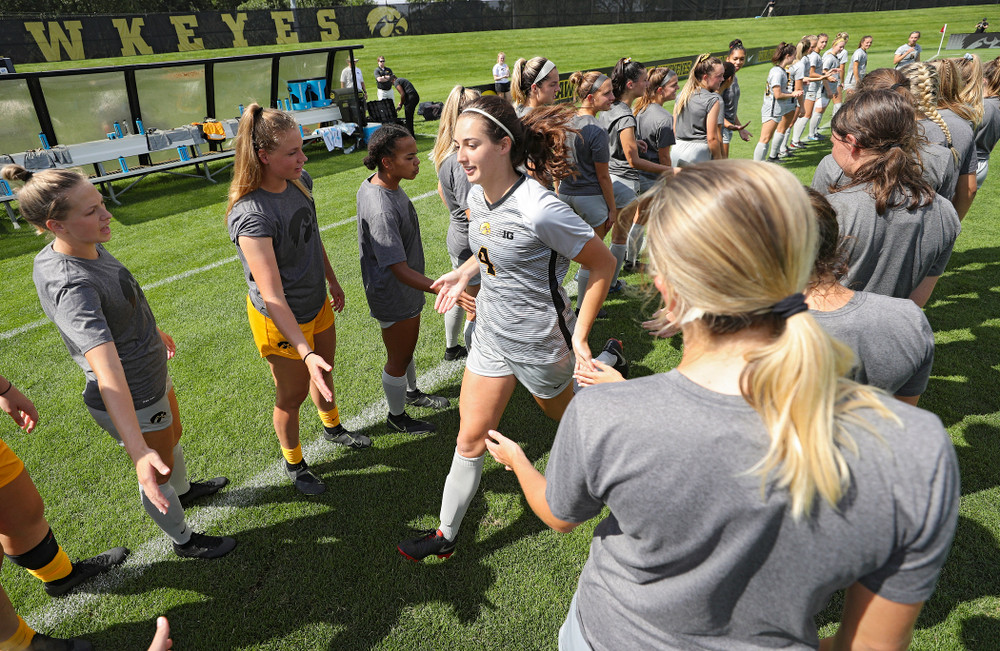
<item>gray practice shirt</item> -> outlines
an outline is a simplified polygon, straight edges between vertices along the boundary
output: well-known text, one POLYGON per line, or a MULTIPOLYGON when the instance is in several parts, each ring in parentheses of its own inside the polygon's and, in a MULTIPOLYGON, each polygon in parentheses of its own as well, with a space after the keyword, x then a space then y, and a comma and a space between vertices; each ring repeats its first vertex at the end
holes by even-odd
MULTIPOLYGON (((924 142, 918 146, 920 156, 923 166, 923 177, 935 192, 951 200, 955 192, 958 178, 958 174, 951 151, 945 147, 928 142, 924 142)), ((841 187, 850 182, 831 154, 827 154, 817 165, 811 187, 821 193, 828 194, 831 186, 841 187)))
POLYGON ((814 616, 826 606, 832 594, 856 582, 884 598, 897 603, 919 603, 931 596, 955 532, 960 494, 958 467, 953 445, 936 415, 887 398, 883 403, 903 421, 900 425, 868 409, 855 412, 873 426, 878 435, 846 422, 845 427, 858 446, 859 454, 843 451, 851 476, 851 489, 835 509, 817 497, 812 514, 796 522, 789 514, 788 492, 773 487, 762 494, 760 476, 747 471, 766 455, 770 439, 757 412, 740 396, 721 395, 700 386, 676 371, 585 389, 576 395, 563 416, 546 468, 546 500, 555 518, 578 523, 599 516, 606 505, 611 512, 597 525, 577 590, 578 616, 585 637, 595 650, 667 649, 756 650, 765 648, 814 649, 819 645, 814 616))
MULTIPOLYGON (((822 57, 819 53, 815 51, 803 58, 804 62, 804 70, 805 76, 810 76, 810 70, 812 69, 814 75, 819 76, 823 71, 823 61, 822 57)), ((813 93, 821 90, 822 81, 815 81, 807 83, 806 91, 813 93)))
POLYGON ((857 355, 857 362, 851 377, 859 383, 875 386, 895 395, 910 397, 921 395, 926 389, 932 368, 934 353, 934 336, 923 310, 911 300, 891 297, 856 291, 847 304, 835 310, 824 312, 812 310, 812 314, 829 334, 849 346, 857 355))
POLYGON ((978 161, 989 160, 991 152, 1000 138, 1000 97, 993 96, 984 99, 984 116, 983 121, 975 134, 975 141, 978 161))
POLYGON ((950 130, 953 145, 959 153, 960 163, 960 175, 970 174, 975 176, 977 169, 977 159, 974 130, 969 122, 948 109, 939 109, 938 111, 950 130))
POLYGON ((741 92, 737 77, 734 75, 732 83, 722 94, 724 113, 724 119, 735 125, 741 92))
POLYGON ((858 48, 852 56, 850 61, 847 66, 846 73, 845 85, 850 86, 854 86, 863 79, 866 73, 867 59, 867 53, 863 48, 858 48), (854 76, 854 63, 858 62, 858 77, 854 76))
POLYGON ((389 266, 402 262, 415 271, 424 274, 425 264, 417 213, 405 192, 400 188, 390 190, 371 182, 373 174, 362 183, 357 195, 358 235, 362 281, 372 317, 380 321, 395 322, 415 317, 420 314, 425 302, 424 292, 404 284, 397 279, 389 266))
MULTIPOLYGON (((702 141, 707 141, 706 121, 710 110, 723 99, 718 93, 699 88, 692 93, 684 107, 677 117, 675 127, 675 136, 677 140, 702 141)), ((721 125, 724 117, 721 105, 716 123, 721 125)))
MULTIPOLYGON (((271 239, 286 301, 298 323, 307 323, 316 317, 327 298, 323 247, 319 234, 314 203, 296 186, 290 182, 282 193, 272 193, 259 188, 241 198, 234 206, 228 217, 229 236, 236 246, 248 286, 251 303, 262 314, 271 319, 238 241, 238 237, 266 238, 271 239)), ((311 191, 313 182, 304 170, 299 180, 311 191)))
POLYGON ((836 211, 842 235, 851 238, 850 267, 842 282, 848 288, 907 299, 924 278, 940 276, 944 271, 961 228, 956 211, 950 202, 936 194, 932 202, 911 211, 904 206, 888 209, 884 215, 876 215, 875 200, 864 185, 829 194, 827 198, 836 211))
POLYGON ((913 46, 914 52, 910 52, 911 46, 908 44, 903 44, 894 51, 896 56, 906 54, 895 66, 896 69, 900 69, 904 66, 916 61, 922 52, 922 48, 920 44, 916 44, 913 46))
POLYGON ((562 180, 559 185, 559 195, 572 196, 593 196, 602 194, 594 163, 610 164, 609 135, 597 119, 589 115, 576 115, 569 126, 580 133, 570 133, 571 146, 567 149, 572 153, 573 161, 577 174, 562 180))
MULTIPOLYGON (((643 140, 647 145, 647 150, 641 156, 655 163, 660 164, 659 149, 673 146, 676 142, 673 127, 673 115, 659 104, 651 103, 637 116, 638 127, 637 131, 638 139, 643 140)), ((643 176, 655 180, 660 175, 641 172, 643 176)))
POLYGON ((465 261, 471 254, 468 244, 467 196, 471 186, 464 170, 457 162, 457 152, 452 152, 443 161, 438 171, 438 176, 445 202, 449 210, 451 218, 446 239, 449 253, 458 260, 465 261))
POLYGON ((600 114, 598 120, 599 124, 608 132, 610 157, 609 166, 611 174, 633 181, 639 181, 638 171, 630 166, 625 156, 620 137, 622 131, 629 129, 636 130, 637 122, 629 107, 621 101, 615 101, 609 110, 600 114))
POLYGON ((50 242, 34 259, 33 279, 43 311, 56 326, 74 360, 84 372, 87 380, 83 395, 85 404, 95 409, 105 411, 96 376, 85 357, 89 350, 106 343, 113 342, 122 365, 135 408, 140 409, 153 404, 165 394, 167 378, 167 351, 159 336, 154 318, 142 290, 129 271, 101 245, 97 245, 98 258, 93 260, 57 253, 50 242))

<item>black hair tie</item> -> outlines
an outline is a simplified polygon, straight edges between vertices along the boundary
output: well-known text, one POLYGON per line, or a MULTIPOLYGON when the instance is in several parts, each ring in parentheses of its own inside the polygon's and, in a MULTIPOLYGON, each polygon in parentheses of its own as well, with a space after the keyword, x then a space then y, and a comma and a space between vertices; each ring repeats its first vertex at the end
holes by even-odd
POLYGON ((799 313, 808 311, 808 307, 804 293, 797 293, 789 296, 774 304, 771 308, 771 312, 781 318, 786 319, 799 313))

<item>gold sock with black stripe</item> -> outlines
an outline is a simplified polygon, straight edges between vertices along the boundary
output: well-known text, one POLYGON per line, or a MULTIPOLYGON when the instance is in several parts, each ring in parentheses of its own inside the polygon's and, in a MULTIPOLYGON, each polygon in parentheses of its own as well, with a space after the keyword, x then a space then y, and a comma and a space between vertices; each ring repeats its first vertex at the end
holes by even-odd
POLYGON ((46 583, 60 580, 70 575, 73 570, 73 566, 68 556, 55 539, 50 528, 42 541, 32 549, 23 554, 7 556, 13 563, 24 568, 35 577, 46 583))
POLYGON ((35 631, 29 627, 21 617, 17 615, 18 621, 18 626, 14 634, 6 640, 0 641, 0 651, 24 651, 28 649, 35 635, 35 631))

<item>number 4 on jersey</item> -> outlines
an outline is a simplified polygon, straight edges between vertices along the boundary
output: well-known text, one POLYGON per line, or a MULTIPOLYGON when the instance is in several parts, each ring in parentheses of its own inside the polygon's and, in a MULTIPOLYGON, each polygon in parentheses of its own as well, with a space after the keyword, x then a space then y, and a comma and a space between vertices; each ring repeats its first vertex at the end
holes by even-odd
POLYGON ((488 251, 485 246, 481 246, 478 252, 477 257, 480 262, 486 266, 486 271, 489 275, 496 276, 496 271, 492 262, 490 261, 488 251))

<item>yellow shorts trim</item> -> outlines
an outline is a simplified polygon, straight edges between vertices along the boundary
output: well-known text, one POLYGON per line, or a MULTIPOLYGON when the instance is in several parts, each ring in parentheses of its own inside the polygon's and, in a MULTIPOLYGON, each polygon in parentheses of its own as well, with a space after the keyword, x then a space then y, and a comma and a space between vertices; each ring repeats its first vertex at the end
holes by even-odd
MULTIPOLYGON (((261 357, 276 355, 292 359, 300 359, 298 352, 287 340, 272 319, 261 314, 253 305, 248 294, 247 299, 247 307, 248 317, 255 344, 261 357)), ((335 315, 329 301, 324 301, 324 305, 314 319, 307 323, 299 324, 300 329, 305 337, 310 348, 314 347, 314 335, 324 331, 334 325, 335 315)))
POLYGON ((0 487, 4 486, 8 484, 18 477, 25 467, 21 459, 0 439, 0 487))

